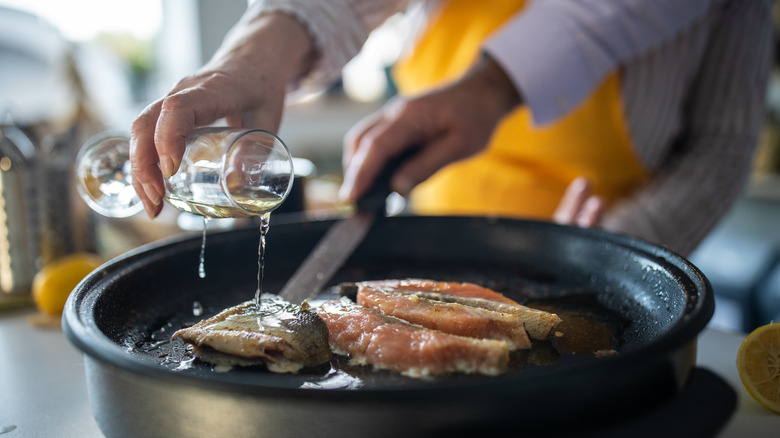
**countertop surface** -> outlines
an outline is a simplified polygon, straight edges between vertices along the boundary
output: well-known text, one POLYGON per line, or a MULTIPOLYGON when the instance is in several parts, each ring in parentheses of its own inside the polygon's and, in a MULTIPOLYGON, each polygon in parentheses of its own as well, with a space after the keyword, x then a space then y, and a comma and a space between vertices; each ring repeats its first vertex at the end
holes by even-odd
MULTIPOLYGON (((28 320, 35 314, 30 309, 0 312, 0 399, 0 436, 10 438, 33 437, 98 437, 102 436, 92 416, 87 395, 84 366, 82 354, 68 342, 61 330, 36 327, 28 320)), ((697 365, 713 372, 730 384, 738 396, 738 409, 718 436, 725 437, 750 437, 776 436, 780 428, 780 416, 758 404, 745 390, 740 381, 735 364, 736 353, 745 335, 707 327, 699 337, 697 365)))

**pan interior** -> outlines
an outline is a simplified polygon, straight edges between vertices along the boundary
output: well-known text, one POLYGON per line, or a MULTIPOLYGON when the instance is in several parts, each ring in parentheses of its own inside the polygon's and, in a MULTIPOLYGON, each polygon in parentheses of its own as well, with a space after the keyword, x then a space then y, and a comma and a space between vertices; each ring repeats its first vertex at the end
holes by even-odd
MULTIPOLYGON (((552 309, 564 315, 584 316, 608 331, 610 346, 623 357, 665 336, 685 315, 698 310, 701 285, 694 269, 663 250, 635 241, 597 232, 541 223, 477 218, 408 218, 395 218, 377 223, 365 240, 331 282, 414 277, 451 281, 471 281, 498 291, 524 304, 552 309)), ((198 277, 199 238, 193 238, 150 248, 114 261, 76 288, 81 297, 79 313, 93 320, 98 330, 123 349, 123 354, 148 367, 199 379, 286 388, 379 389, 414 387, 449 382, 479 382, 490 378, 482 376, 455 376, 427 380, 411 379, 389 372, 376 372, 364 367, 352 367, 337 356, 330 365, 292 375, 272 374, 260 366, 215 373, 211 366, 192 360, 182 343, 168 341, 173 331, 253 297, 256 285, 258 229, 250 228, 209 234, 206 250, 206 278, 198 277)), ((327 222, 272 223, 268 236, 264 291, 277 292, 331 223, 327 222)), ((555 372, 598 360, 613 360, 586 355, 561 353, 560 349, 540 344, 532 361, 527 354, 513 356, 514 367, 502 378, 523 378, 555 372)), ((332 287, 322 293, 319 299, 335 298, 336 290, 332 287)))

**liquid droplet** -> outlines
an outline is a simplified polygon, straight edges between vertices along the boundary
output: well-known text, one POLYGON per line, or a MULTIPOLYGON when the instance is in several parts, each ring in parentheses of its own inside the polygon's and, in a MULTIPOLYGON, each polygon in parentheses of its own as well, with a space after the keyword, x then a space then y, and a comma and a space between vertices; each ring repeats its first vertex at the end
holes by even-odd
POLYGON ((203 308, 202 304, 198 301, 194 301, 193 304, 193 316, 201 316, 203 312, 203 308))
POLYGON ((360 389, 364 384, 362 380, 356 377, 354 377, 343 371, 331 368, 330 372, 319 381, 304 382, 300 388, 313 389, 360 389))
POLYGON ((195 358, 193 356, 193 358, 182 360, 176 368, 174 368, 174 371, 180 371, 194 368, 194 363, 195 358))

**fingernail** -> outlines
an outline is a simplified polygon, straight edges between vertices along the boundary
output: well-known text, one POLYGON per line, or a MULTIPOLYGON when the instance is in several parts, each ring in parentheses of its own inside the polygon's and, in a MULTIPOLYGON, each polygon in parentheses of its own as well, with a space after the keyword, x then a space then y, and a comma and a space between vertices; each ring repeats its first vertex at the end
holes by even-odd
POLYGON ((173 175, 174 167, 173 161, 170 157, 166 156, 160 156, 160 169, 162 173, 164 178, 169 178, 173 175))
POLYGON ((340 188, 338 193, 338 197, 343 201, 347 201, 351 198, 350 197, 353 187, 352 181, 347 181, 345 180, 342 184, 340 188))
POLYGON ((145 211, 149 219, 154 219, 156 216, 155 212, 151 208, 147 208, 145 205, 145 211))
POLYGON ((338 193, 339 198, 343 201, 349 201, 354 187, 354 174, 355 172, 351 166, 344 173, 344 178, 341 186, 338 193))
POLYGON ((578 190, 583 191, 589 191, 592 189, 592 185, 589 179, 588 179, 584 177, 580 177, 578 182, 578 190))
POLYGON ((148 183, 142 185, 143 188, 146 195, 152 203, 156 206, 160 204, 162 196, 157 189, 153 184, 148 183))

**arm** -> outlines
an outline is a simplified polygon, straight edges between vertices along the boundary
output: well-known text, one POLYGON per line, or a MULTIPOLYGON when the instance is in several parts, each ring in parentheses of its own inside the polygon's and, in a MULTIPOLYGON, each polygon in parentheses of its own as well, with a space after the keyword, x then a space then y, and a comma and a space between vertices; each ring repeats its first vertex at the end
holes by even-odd
POLYGON ((524 97, 532 112, 535 123, 541 125, 555 120, 582 102, 609 72, 649 49, 669 40, 692 23, 704 16, 716 0, 628 0, 622 1, 590 0, 548 0, 533 2, 492 36, 485 44, 485 51, 502 66, 524 97))
POLYGON ((773 34, 770 19, 773 0, 744 2, 736 1, 722 13, 723 23, 710 35, 709 46, 689 94, 683 129, 672 154, 653 176, 652 181, 631 198, 625 200, 606 212, 602 225, 607 229, 637 236, 665 245, 682 254, 689 254, 724 214, 740 194, 750 173, 753 153, 764 117, 766 84, 771 61, 773 34))
POLYGON ((318 54, 316 61, 306 76, 301 79, 300 83, 294 85, 302 87, 328 85, 338 78, 342 69, 359 51, 368 37, 370 32, 393 14, 402 10, 407 6, 409 0, 284 0, 259 0, 251 5, 246 15, 252 16, 270 12, 283 12, 294 17, 308 30, 318 54))
POLYGON ((131 130, 131 157, 133 185, 150 217, 155 217, 162 208, 162 198, 165 192, 163 180, 177 171, 184 149, 184 140, 193 128, 208 125, 223 117, 230 126, 258 127, 278 131, 286 93, 291 85, 309 81, 324 83, 337 75, 343 65, 360 47, 371 29, 404 2, 390 2, 359 0, 303 1, 258 0, 229 33, 211 60, 196 73, 183 79, 164 97, 149 105, 134 121, 131 130))
POLYGON ((394 177, 393 189, 403 194, 447 164, 473 155, 482 150, 499 120, 523 101, 529 105, 536 123, 548 123, 562 116, 591 93, 608 72, 630 59, 671 38, 684 27, 705 14, 716 0, 630 0, 618 1, 596 0, 546 0, 533 2, 494 34, 482 47, 487 55, 462 78, 430 93, 410 99, 400 99, 364 121, 349 133, 345 141, 345 183, 340 194, 349 201, 358 198, 389 158, 414 145, 420 146, 420 152, 401 167, 394 177), (469 85, 476 77, 492 77, 492 86, 482 89, 469 85), (453 111, 448 109, 459 102, 468 102, 468 107, 453 111), (471 109, 476 110, 472 118, 463 117, 471 109), (489 105, 486 101, 493 98, 497 105, 489 105), (437 118, 428 113, 441 113, 437 118))
POLYGON ((134 121, 131 128, 131 158, 133 185, 150 217, 155 217, 162 208, 162 198, 165 192, 163 178, 171 176, 178 168, 185 146, 184 142, 188 134, 197 126, 206 126, 223 117, 230 126, 254 126, 276 131, 280 122, 287 84, 301 76, 308 70, 313 54, 313 47, 306 31, 295 19, 281 12, 259 16, 246 21, 240 27, 234 30, 209 63, 196 73, 183 79, 164 97, 150 104, 134 121))

